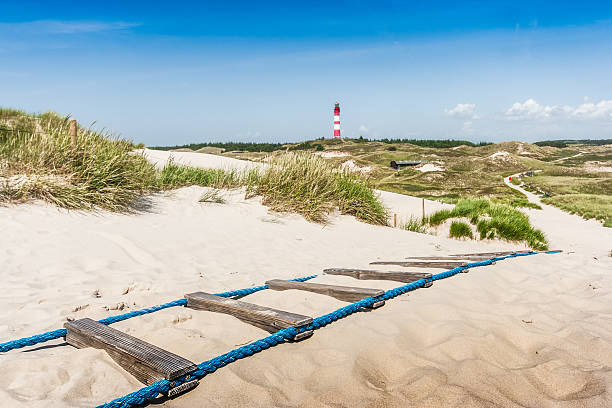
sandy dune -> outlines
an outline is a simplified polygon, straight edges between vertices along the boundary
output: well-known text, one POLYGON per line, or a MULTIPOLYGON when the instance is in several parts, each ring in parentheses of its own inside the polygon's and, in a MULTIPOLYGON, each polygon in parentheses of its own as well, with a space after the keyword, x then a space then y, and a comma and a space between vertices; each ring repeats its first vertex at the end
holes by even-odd
MULTIPOLYGON (((546 231, 553 246, 574 251, 568 254, 540 255, 509 260, 453 277, 396 299, 376 311, 354 315, 317 331, 308 341, 281 345, 228 366, 205 378, 196 390, 163 404, 168 407, 499 407, 604 407, 612 405, 612 289, 611 230, 545 206, 544 211, 528 213, 537 225, 546 231)), ((464 242, 360 223, 347 216, 335 216, 331 225, 310 224, 299 216, 271 214, 257 199, 245 200, 240 192, 227 193, 228 204, 198 204, 204 188, 192 187, 154 196, 152 210, 137 215, 67 212, 42 203, 0 208, 0 255, 3 290, 0 295, 0 342, 61 327, 67 318, 103 317, 180 298, 184 293, 200 290, 214 292, 251 286, 272 278, 290 278, 318 273, 325 267, 366 267, 373 260, 397 260, 410 255, 426 255, 522 248, 509 243, 464 242)), ((0 407, 92 406, 139 389, 142 385, 113 362, 104 352, 93 349, 78 350, 57 341, 0 355, 0 407)), ((125 321, 112 326, 186 357, 197 363, 264 336, 266 332, 227 315, 173 308, 125 321)), ((245 300, 316 317, 347 304, 323 295, 294 291, 277 292, 267 290, 248 296, 245 300)), ((421 214, 421 199, 385 193, 387 205, 406 216, 421 214)), ((388 289, 401 284, 385 281, 362 281, 326 275, 312 281, 388 289)), ((208 156, 198 153, 173 153, 181 157, 208 156)))

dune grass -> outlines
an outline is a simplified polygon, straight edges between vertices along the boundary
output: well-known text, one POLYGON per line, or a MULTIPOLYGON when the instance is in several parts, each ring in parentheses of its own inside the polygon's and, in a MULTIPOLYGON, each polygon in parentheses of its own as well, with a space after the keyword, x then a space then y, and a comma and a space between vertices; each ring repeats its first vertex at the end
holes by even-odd
POLYGON ((133 146, 131 142, 114 138, 110 135, 100 133, 78 127, 77 145, 73 147, 68 131, 68 118, 63 118, 53 112, 30 117, 28 121, 21 115, 15 115, 20 111, 1 110, 0 117, 6 127, 0 134, 0 173, 1 187, 0 200, 21 201, 33 198, 42 199, 66 208, 77 209, 101 208, 114 211, 120 211, 128 209, 135 199, 154 185, 156 176, 154 166, 148 162, 140 155, 132 154, 133 146))
POLYGON ((234 188, 242 185, 243 175, 234 170, 196 168, 177 164, 171 159, 157 175, 157 186, 161 189, 173 189, 188 186, 195 185, 218 188, 234 188))
POLYGON ((579 215, 586 219, 597 219, 604 222, 604 226, 608 227, 612 227, 612 195, 582 194, 566 194, 550 197, 543 199, 545 203, 550 204, 570 213, 579 215))
MULTIPOLYGON (((139 198, 153 192, 193 185, 212 187, 217 189, 244 187, 248 196, 259 196, 272 210, 302 214, 306 219, 317 222, 326 222, 329 213, 336 210, 372 224, 387 225, 387 213, 368 181, 359 177, 309 153, 287 153, 274 158, 264 167, 242 171, 198 168, 183 166, 170 162, 161 170, 157 169, 140 154, 135 154, 132 142, 78 126, 77 144, 73 146, 68 131, 70 118, 51 113, 32 115, 15 110, 0 109, 0 202, 20 202, 32 199, 42 199, 68 209, 102 209, 114 211, 128 211, 134 208, 139 198)), ((217 199, 212 196, 204 201, 217 199)))
POLYGON ((520 211, 509 206, 492 202, 486 199, 464 199, 457 202, 453 210, 444 209, 432 214, 427 220, 430 225, 438 225, 448 219, 457 218, 467 218, 476 227, 481 239, 490 239, 499 238, 511 241, 525 242, 532 248, 538 250, 544 250, 548 248, 548 243, 543 233, 530 225, 529 218, 520 211))
POLYGON ((453 221, 450 226, 449 237, 454 238, 464 238, 462 237, 473 239, 473 235, 471 227, 467 223, 460 221, 453 221))
POLYGON ((410 231, 420 233, 426 233, 428 232, 427 225, 419 218, 411 217, 411 218, 404 222, 399 225, 399 228, 410 231))
POLYGON ((238 171, 231 171, 215 169, 199 169, 168 163, 161 172, 161 188, 174 188, 189 185, 196 185, 220 188, 230 188, 245 187, 247 197, 261 196, 263 204, 268 206, 274 211, 299 213, 309 220, 316 222, 327 222, 329 213, 337 210, 342 214, 352 215, 361 220, 372 224, 387 225, 387 212, 369 183, 348 170, 342 170, 321 158, 305 152, 291 152, 270 158, 265 166, 238 171))
POLYGON ((368 182, 348 170, 342 170, 325 160, 309 153, 287 153, 270 160, 265 168, 260 171, 248 170, 245 182, 247 189, 247 196, 259 195, 272 210, 286 212, 296 212, 303 215, 306 219, 317 222, 325 222, 328 213, 336 209, 342 214, 352 215, 361 220, 373 224, 386 225, 388 215, 386 210, 368 182))

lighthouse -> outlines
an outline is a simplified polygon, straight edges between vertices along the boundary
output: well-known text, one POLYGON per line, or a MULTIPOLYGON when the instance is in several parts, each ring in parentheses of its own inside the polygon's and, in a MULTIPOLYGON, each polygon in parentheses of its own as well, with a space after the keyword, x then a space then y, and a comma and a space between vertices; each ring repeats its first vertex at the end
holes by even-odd
POLYGON ((341 138, 340 131, 340 111, 339 102, 335 102, 334 113, 334 138, 339 139, 341 138))

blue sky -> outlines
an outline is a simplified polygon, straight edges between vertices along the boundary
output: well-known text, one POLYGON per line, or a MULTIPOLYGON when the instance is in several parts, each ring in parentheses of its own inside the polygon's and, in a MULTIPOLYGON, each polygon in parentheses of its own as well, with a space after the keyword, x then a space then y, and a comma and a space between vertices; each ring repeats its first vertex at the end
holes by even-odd
POLYGON ((0 105, 32 111, 54 110, 112 130, 123 136, 150 145, 213 141, 294 141, 331 136, 333 102, 341 101, 342 136, 380 138, 452 138, 479 141, 523 140, 528 141, 564 138, 612 138, 612 1, 468 1, 407 2, 393 1, 269 2, 103 2, 0 1, 0 105))

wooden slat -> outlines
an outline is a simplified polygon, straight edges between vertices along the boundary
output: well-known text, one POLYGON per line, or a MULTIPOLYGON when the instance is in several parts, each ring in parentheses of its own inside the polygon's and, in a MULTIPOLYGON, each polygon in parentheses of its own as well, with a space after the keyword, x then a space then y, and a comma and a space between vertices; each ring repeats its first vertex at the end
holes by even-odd
MULTIPOLYGON (((313 322, 311 317, 284 311, 237 300, 226 298, 203 292, 197 292, 184 295, 188 302, 186 306, 195 309, 223 313, 232 315, 246 322, 271 332, 275 332, 280 329, 292 327, 303 327, 313 322)), ((313 334, 309 331, 296 336, 295 341, 313 334)))
POLYGON ((369 263, 372 265, 393 265, 405 267, 435 268, 450 269, 460 266, 465 266, 468 264, 464 262, 430 262, 408 261, 378 261, 369 263))
POLYGON ((472 255, 461 256, 457 255, 453 256, 425 256, 417 257, 419 256, 406 257, 406 259, 429 260, 437 260, 441 261, 448 260, 467 260, 478 261, 487 260, 492 258, 495 256, 470 256, 472 255))
POLYGON ((137 378, 141 382, 148 385, 163 379, 172 380, 196 369, 196 365, 189 360, 122 332, 88 318, 67 322, 64 326, 67 330, 66 342, 78 348, 92 347, 105 350, 118 364, 137 378))
POLYGON ((286 290, 293 289, 307 291, 327 295, 343 301, 354 302, 361 300, 368 297, 375 297, 384 295, 384 291, 379 289, 364 288, 344 286, 322 284, 307 282, 300 282, 275 279, 266 282, 270 289, 277 290, 286 290))
MULTIPOLYGON (((361 280, 388 280, 408 283, 423 279, 430 279, 433 275, 430 273, 425 273, 393 271, 361 270, 363 269, 335 268, 324 269, 324 272, 331 275, 338 275, 349 276, 361 280)), ((428 287, 433 284, 430 282, 424 287, 428 287)))
MULTIPOLYGON (((511 255, 522 251, 501 251, 499 252, 486 252, 478 253, 458 254, 451 254, 454 256, 493 256, 491 257, 500 256, 511 255)), ((526 252, 529 250, 526 250, 522 252, 526 252)))

